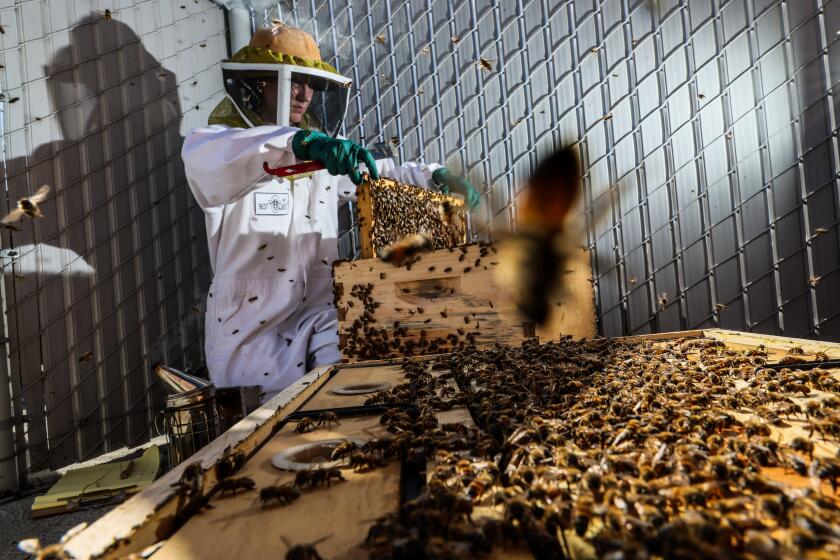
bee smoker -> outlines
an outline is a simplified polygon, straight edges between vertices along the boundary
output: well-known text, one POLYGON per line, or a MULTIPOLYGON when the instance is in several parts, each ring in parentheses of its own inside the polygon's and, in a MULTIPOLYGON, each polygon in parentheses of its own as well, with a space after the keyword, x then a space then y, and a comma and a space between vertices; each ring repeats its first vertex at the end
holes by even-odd
POLYGON ((155 375, 170 394, 166 397, 163 415, 165 426, 162 432, 167 435, 170 467, 174 467, 192 455, 221 434, 221 427, 216 405, 216 390, 214 385, 208 381, 163 364, 157 364, 152 368, 155 375))

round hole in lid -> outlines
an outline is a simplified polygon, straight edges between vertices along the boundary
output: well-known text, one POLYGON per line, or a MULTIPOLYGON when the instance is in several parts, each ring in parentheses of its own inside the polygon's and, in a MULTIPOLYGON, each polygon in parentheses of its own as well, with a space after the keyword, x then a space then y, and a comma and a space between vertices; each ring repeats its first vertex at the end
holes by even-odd
POLYGON ((354 438, 341 438, 339 439, 328 439, 290 447, 274 455, 271 459, 272 465, 278 469, 294 471, 307 470, 318 468, 331 468, 341 466, 347 463, 347 458, 331 460, 331 455, 335 448, 344 443, 349 442, 361 447, 365 441, 354 438))
POLYGON ((331 389, 331 393, 338 395, 352 395, 376 393, 387 389, 391 387, 391 383, 385 382, 369 382, 365 383, 356 383, 345 385, 331 389))

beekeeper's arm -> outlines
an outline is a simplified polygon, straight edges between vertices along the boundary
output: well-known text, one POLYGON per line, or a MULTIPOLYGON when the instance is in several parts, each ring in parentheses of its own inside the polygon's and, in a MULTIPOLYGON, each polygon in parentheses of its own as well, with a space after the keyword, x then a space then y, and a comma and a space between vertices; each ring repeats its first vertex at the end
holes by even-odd
POLYGON ((235 202, 259 186, 259 181, 265 178, 264 162, 276 167, 298 163, 290 143, 299 129, 291 127, 263 126, 245 129, 227 127, 220 125, 213 125, 196 129, 186 138, 182 148, 182 157, 187 178, 196 200, 203 209, 235 202))
POLYGON ((196 199, 202 208, 214 207, 234 202, 258 187, 260 180, 265 179, 264 162, 273 167, 291 165, 303 160, 317 160, 323 164, 332 175, 347 175, 355 183, 362 182, 358 163, 363 163, 376 169, 374 159, 368 151, 352 141, 332 138, 320 132, 304 130, 292 127, 263 126, 246 129, 230 128, 219 125, 194 130, 184 142, 182 153, 186 174, 196 199))

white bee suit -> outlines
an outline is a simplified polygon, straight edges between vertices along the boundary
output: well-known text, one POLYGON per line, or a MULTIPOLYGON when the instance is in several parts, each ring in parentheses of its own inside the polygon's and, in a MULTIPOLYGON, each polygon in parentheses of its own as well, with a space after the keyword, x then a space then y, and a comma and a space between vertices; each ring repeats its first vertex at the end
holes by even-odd
MULTIPOLYGON (((297 127, 261 126, 246 129, 215 125, 192 130, 181 149, 187 178, 195 199, 204 210, 211 264, 215 275, 207 297, 205 346, 210 377, 217 387, 259 385, 267 397, 289 386, 311 367, 339 362, 337 318, 333 302, 331 266, 337 258, 339 197, 354 197, 356 187, 346 176, 332 176, 325 170, 291 180, 267 176, 263 170, 264 161, 273 167, 299 163, 290 146, 297 127)), ((377 161, 380 175, 427 188, 432 185, 432 172, 440 166, 409 163, 397 167, 391 159, 377 161)))

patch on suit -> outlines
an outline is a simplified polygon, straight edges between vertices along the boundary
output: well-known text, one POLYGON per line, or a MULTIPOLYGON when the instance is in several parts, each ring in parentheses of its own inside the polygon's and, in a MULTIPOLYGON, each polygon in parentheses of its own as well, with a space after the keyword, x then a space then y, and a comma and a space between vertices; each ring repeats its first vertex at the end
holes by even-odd
POLYGON ((274 216, 285 215, 289 213, 289 193, 278 193, 256 192, 254 198, 255 207, 254 211, 256 215, 269 216, 274 216))

